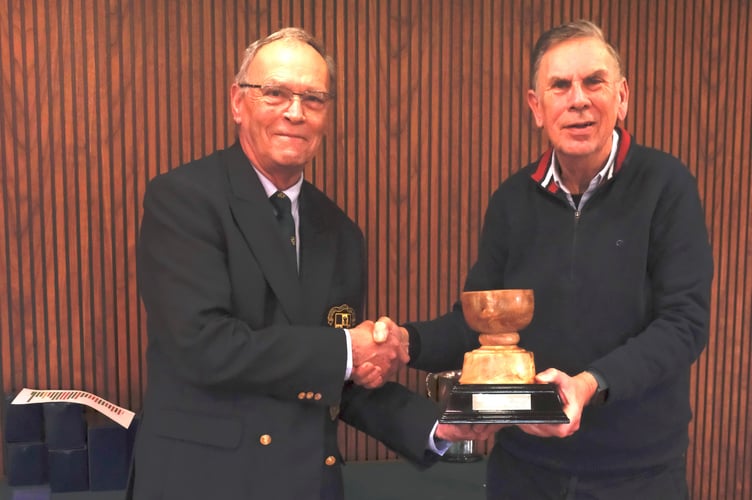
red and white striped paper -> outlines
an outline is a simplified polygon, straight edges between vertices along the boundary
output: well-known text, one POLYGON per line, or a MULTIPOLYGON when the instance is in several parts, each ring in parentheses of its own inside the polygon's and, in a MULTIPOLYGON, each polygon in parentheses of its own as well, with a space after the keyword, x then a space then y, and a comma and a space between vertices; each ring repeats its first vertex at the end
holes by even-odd
POLYGON ((134 412, 118 406, 98 396, 88 392, 76 390, 43 390, 24 388, 18 394, 10 404, 28 404, 62 402, 76 403, 85 405, 101 413, 114 421, 123 427, 128 428, 135 415, 134 412))

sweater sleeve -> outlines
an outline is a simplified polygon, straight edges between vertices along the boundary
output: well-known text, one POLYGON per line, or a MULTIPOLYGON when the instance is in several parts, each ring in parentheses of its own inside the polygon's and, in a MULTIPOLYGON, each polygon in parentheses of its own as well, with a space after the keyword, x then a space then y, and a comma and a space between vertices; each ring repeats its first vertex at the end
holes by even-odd
POLYGON ((670 182, 666 182, 656 205, 651 223, 648 256, 647 281, 652 297, 653 318, 643 330, 624 344, 592 363, 591 367, 603 375, 609 386, 609 401, 632 398, 660 383, 685 373, 701 353, 708 341, 710 290, 713 272, 712 252, 709 243, 704 216, 695 181, 684 166, 673 169, 670 182))

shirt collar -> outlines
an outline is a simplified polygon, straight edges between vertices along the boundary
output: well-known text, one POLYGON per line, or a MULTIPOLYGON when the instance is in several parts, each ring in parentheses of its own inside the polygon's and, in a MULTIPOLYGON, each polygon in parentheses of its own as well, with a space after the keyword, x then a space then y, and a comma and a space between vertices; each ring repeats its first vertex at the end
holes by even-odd
MULTIPOLYGON (((590 194, 605 179, 610 179, 613 175, 614 166, 619 142, 619 135, 615 129, 612 133, 612 144, 610 154, 604 167, 591 180, 585 194, 590 194)), ((570 192, 561 180, 559 169, 556 165, 555 156, 555 149, 551 155, 551 160, 549 166, 554 181, 559 188, 566 193, 570 195, 570 192)))
MULTIPOLYGON (((605 174, 601 181, 609 180, 619 172, 625 161, 631 146, 631 135, 624 129, 616 126, 615 131, 619 139, 612 141, 612 152, 606 165, 610 168, 604 167, 603 173, 605 174), (616 148, 615 157, 612 162, 610 157, 614 156, 614 149, 616 148)), ((533 169, 530 175, 533 181, 537 183, 544 189, 552 193, 556 193, 560 191, 559 183, 555 182, 554 175, 557 174, 552 158, 554 154, 553 148, 549 148, 540 156, 533 169)))

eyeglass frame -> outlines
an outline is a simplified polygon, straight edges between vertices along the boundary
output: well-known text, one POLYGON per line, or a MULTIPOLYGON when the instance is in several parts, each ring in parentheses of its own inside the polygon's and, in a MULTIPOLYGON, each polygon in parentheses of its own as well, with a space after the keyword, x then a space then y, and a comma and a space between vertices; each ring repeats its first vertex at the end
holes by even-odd
MULTIPOLYGON (((307 105, 303 98, 307 96, 320 98, 323 102, 325 106, 327 102, 334 99, 335 94, 323 91, 313 91, 295 92, 285 85, 269 84, 252 84, 244 82, 240 82, 236 84, 241 88, 252 88, 261 90, 267 88, 272 88, 283 89, 291 94, 288 100, 288 104, 292 102, 294 96, 298 96, 301 105, 310 109, 310 101, 307 105)), ((282 105, 283 103, 278 104, 282 105)))

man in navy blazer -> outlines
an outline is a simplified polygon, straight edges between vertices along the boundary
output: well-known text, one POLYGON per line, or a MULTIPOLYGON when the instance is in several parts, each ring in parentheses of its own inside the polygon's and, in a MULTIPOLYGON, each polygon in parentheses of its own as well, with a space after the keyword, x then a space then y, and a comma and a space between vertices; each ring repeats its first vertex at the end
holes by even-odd
POLYGON ((373 436, 419 466, 428 466, 437 458, 433 437, 438 410, 432 401, 386 379, 407 359, 406 344, 392 334, 382 344, 373 341, 374 322, 360 322, 365 286, 363 233, 330 199, 303 178, 303 169, 318 150, 325 128, 334 85, 333 64, 318 43, 302 30, 287 28, 249 46, 231 91, 231 106, 239 137, 234 145, 154 178, 147 186, 138 252, 138 281, 148 317, 148 382, 135 446, 129 496, 138 500, 167 499, 260 499, 297 500, 342 499, 341 458, 337 445, 337 423, 340 419, 373 436), (287 200, 294 223, 293 233, 283 234, 279 223, 287 210, 271 205, 270 195, 287 200))

